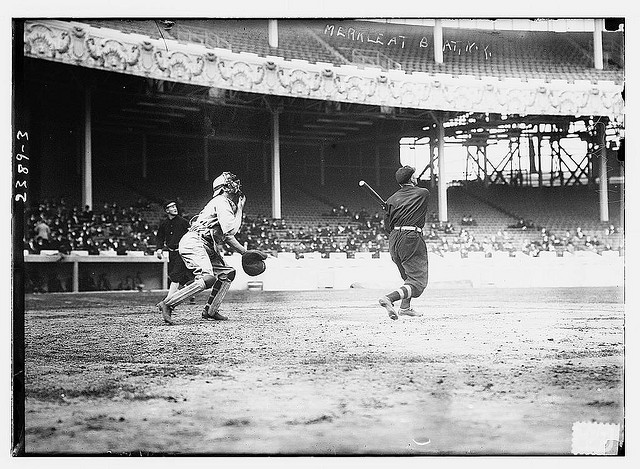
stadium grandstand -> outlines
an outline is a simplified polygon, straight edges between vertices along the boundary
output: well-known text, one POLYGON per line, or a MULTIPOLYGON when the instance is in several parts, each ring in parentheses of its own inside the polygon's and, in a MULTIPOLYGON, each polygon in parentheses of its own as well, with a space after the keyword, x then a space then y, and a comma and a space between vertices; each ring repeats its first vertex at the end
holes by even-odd
POLYGON ((385 197, 395 190, 393 173, 405 161, 401 140, 412 139, 425 149, 416 164, 422 185, 430 189, 432 210, 424 234, 431 252, 461 251, 524 253, 535 256, 541 251, 619 251, 624 250, 624 21, 620 19, 495 20, 253 19, 85 19, 27 19, 19 24, 20 56, 16 74, 15 130, 29 131, 29 151, 38 157, 29 168, 22 247, 30 256, 45 251, 140 251, 152 254, 163 200, 176 198, 186 216, 194 215, 210 198, 212 180, 225 169, 239 175, 248 198, 242 237, 247 246, 303 256, 311 252, 375 253, 387 251, 381 208, 357 186, 364 179, 385 197), (464 175, 446 176, 457 152, 466 166, 464 175), (43 222, 52 230, 45 247, 36 225, 43 222))

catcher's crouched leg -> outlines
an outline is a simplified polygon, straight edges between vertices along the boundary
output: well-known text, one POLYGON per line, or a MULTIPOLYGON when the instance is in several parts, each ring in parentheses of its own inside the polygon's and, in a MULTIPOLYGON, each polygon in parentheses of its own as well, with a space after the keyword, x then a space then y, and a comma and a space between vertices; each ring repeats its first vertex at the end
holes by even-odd
POLYGON ((195 279, 192 283, 177 291, 164 300, 157 304, 157 306, 161 313, 165 323, 173 325, 174 323, 171 317, 174 308, 188 298, 193 296, 209 287, 213 285, 215 281, 215 277, 209 274, 205 274, 200 278, 195 279))
POLYGON ((215 277, 209 274, 205 274, 200 278, 198 278, 192 283, 179 290, 166 301, 167 306, 174 307, 190 297, 206 289, 213 285, 215 281, 215 277))
POLYGON ((228 272, 219 274, 217 279, 213 285, 211 293, 202 313, 202 319, 226 320, 229 318, 219 313, 219 308, 230 287, 231 283, 235 277, 236 273, 235 269, 230 268, 228 272))

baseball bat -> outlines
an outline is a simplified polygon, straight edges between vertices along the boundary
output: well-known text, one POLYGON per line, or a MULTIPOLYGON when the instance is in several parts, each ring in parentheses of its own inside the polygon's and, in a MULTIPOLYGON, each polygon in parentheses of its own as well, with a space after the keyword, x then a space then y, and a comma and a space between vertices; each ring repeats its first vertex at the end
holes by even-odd
POLYGON ((363 180, 359 180, 359 186, 362 187, 367 190, 367 193, 381 206, 383 210, 386 210, 387 206, 385 201, 382 198, 368 183, 363 180))
POLYGON ((419 180, 424 174, 431 166, 431 164, 427 164, 427 165, 417 178, 419 180))

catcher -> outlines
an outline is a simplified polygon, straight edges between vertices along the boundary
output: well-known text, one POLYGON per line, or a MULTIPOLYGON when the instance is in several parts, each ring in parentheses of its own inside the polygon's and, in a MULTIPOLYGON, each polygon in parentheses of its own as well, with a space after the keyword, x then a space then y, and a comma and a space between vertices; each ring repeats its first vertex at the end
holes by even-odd
POLYGON ((217 244, 225 244, 235 251, 243 255, 243 266, 245 270, 253 268, 247 271, 250 275, 256 275, 264 271, 264 261, 267 255, 258 251, 251 251, 247 255, 247 249, 238 242, 235 236, 241 225, 243 208, 247 199, 241 191, 241 181, 231 172, 224 172, 213 181, 213 197, 196 217, 192 219, 189 230, 180 240, 178 250, 187 267, 193 272, 195 278, 192 283, 177 291, 157 305, 166 324, 173 324, 172 313, 175 307, 190 297, 208 288, 213 288, 202 313, 202 319, 225 320, 229 318, 219 313, 219 308, 236 274, 236 269, 226 264, 218 249, 217 244), (251 256, 260 258, 258 263, 251 256))

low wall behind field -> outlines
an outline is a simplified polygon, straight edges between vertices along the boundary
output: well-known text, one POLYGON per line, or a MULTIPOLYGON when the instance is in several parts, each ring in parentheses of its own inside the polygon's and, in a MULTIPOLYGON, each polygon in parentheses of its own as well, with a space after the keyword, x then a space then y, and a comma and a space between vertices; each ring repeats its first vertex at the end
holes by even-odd
MULTIPOLYGON (((429 260, 429 286, 438 288, 455 287, 551 287, 624 286, 624 257, 614 251, 599 255, 588 251, 559 257, 552 253, 544 253, 539 257, 532 257, 522 254, 512 257, 499 253, 487 259, 484 255, 461 258, 458 253, 450 253, 443 257, 431 254, 429 260)), ((403 283, 398 271, 386 252, 378 259, 363 255, 355 259, 348 259, 342 254, 334 254, 328 259, 311 256, 297 261, 292 254, 281 253, 278 258, 266 259, 267 270, 259 276, 251 277, 242 271, 240 255, 226 256, 225 261, 237 269, 237 275, 232 285, 233 290, 253 289, 273 291, 362 288, 395 289, 403 283)), ((72 256, 58 257, 26 256, 27 272, 33 273, 38 272, 45 278, 55 273, 67 284, 65 290, 73 292, 74 274, 81 278, 86 272, 96 276, 103 273, 109 278, 113 289, 122 277, 140 275, 147 291, 166 288, 166 259, 160 261, 152 256, 130 259, 125 256, 110 258, 95 256, 80 258, 72 256)))
MULTIPOLYGON (((435 255, 429 255, 429 286, 441 288, 450 286, 489 287, 541 287, 624 286, 624 258, 616 254, 609 256, 602 256, 592 253, 562 257, 531 257, 524 255, 515 257, 461 258, 456 252, 445 258, 435 255)), ((261 281, 263 290, 291 290, 367 288, 395 289, 403 283, 397 269, 387 255, 380 259, 302 259, 298 260, 268 259, 266 273, 252 278, 241 272, 236 278, 234 288, 243 290, 249 286, 248 282, 261 281)))

